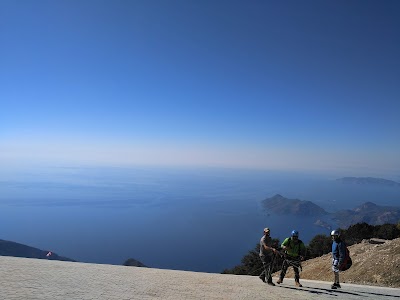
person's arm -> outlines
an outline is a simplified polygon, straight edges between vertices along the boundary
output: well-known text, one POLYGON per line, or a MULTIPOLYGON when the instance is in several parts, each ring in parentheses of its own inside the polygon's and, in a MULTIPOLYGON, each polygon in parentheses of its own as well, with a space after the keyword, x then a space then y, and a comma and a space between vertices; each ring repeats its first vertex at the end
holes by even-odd
POLYGON ((290 249, 289 242, 289 238, 287 238, 282 242, 281 246, 284 250, 288 250, 290 249))
POLYGON ((338 243, 334 242, 332 244, 332 265, 336 267, 337 265, 338 267, 338 247, 339 247, 338 243))
POLYGON ((270 246, 266 245, 265 241, 263 241, 263 246, 265 250, 270 250, 274 252, 275 253, 276 253, 276 249, 270 246))
POLYGON ((337 245, 336 242, 332 242, 332 248, 331 253, 332 251, 332 257, 333 259, 337 259, 336 252, 337 245))

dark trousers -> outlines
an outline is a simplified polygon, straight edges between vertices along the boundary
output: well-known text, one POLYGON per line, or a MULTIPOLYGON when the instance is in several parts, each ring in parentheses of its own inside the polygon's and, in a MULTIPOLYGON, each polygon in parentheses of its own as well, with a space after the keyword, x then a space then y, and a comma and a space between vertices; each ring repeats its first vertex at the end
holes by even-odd
POLYGON ((262 278, 266 279, 268 283, 272 282, 272 275, 271 277, 272 270, 273 256, 260 256, 260 258, 263 264, 263 270, 259 277, 262 278))
POLYGON ((295 258, 293 258, 287 257, 284 261, 282 267, 280 275, 280 279, 283 280, 284 276, 285 277, 287 270, 289 266, 292 266, 295 274, 295 281, 297 281, 298 282, 300 277, 299 273, 299 269, 301 266, 301 264, 299 260, 295 258))

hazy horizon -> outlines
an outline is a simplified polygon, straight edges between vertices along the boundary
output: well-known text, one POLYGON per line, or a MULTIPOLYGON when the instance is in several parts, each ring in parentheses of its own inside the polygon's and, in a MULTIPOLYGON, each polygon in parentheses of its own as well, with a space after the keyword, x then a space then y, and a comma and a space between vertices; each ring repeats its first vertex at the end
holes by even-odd
POLYGON ((219 272, 240 262, 241 257, 254 247, 261 235, 263 227, 271 227, 273 236, 282 240, 294 229, 299 230, 301 237, 306 243, 317 234, 329 234, 329 230, 315 225, 315 217, 277 216, 262 209, 261 201, 278 193, 288 198, 312 201, 329 212, 353 208, 367 201, 386 206, 398 206, 400 187, 365 186, 343 184, 329 177, 322 177, 317 174, 306 174, 281 172, 216 170, 188 170, 144 168, 58 168, 37 170, 29 173, 16 172, 15 176, 4 177, 0 171, 0 238, 26 244, 84 262, 120 264, 131 256, 152 267, 212 272, 219 272), (227 254, 226 242, 235 244, 227 254), (153 245, 157 242, 162 246, 162 251, 153 245), (194 241, 197 246, 187 251, 194 241))

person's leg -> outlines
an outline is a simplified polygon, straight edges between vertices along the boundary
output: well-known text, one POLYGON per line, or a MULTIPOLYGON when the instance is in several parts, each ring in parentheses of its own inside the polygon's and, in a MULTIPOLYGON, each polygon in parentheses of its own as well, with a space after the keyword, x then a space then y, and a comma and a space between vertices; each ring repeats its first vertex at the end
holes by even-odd
POLYGON ((288 266, 289 266, 287 261, 286 258, 283 262, 281 271, 279 280, 276 282, 279 284, 283 282, 284 277, 285 277, 288 266))
POLYGON ((337 263, 335 260, 333 260, 332 265, 332 269, 334 276, 334 282, 331 287, 332 289, 336 289, 341 287, 339 281, 339 271, 337 263))
POLYGON ((341 286, 339 282, 339 272, 334 272, 334 282, 331 287, 333 289, 341 288, 341 286))
POLYGON ((262 262, 263 266, 263 270, 261 274, 260 273, 259 277, 263 282, 267 282, 265 280, 266 272, 267 274, 266 269, 266 263, 265 258, 264 256, 260 256, 260 258, 262 262))
POLYGON ((338 287, 340 287, 339 278, 339 272, 335 272, 335 285, 338 287))
POLYGON ((267 283, 271 285, 274 285, 272 281, 272 277, 271 272, 272 274, 273 270, 274 257, 268 257, 268 260, 266 259, 268 265, 266 269, 267 270, 266 275, 267 283))
POLYGON ((293 267, 295 275, 295 285, 299 287, 303 287, 302 286, 299 281, 300 277, 299 270, 300 266, 300 262, 298 263, 294 263, 293 267))

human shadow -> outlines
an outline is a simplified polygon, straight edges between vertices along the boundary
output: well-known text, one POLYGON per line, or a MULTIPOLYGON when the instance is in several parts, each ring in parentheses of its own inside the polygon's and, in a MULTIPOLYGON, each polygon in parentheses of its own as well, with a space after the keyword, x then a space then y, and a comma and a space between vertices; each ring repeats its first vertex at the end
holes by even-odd
POLYGON ((381 296, 388 297, 400 298, 400 295, 386 294, 372 292, 358 291, 361 293, 371 295, 381 296))
POLYGON ((361 298, 365 298, 365 295, 353 292, 345 291, 341 290, 325 289, 321 288, 309 287, 303 285, 303 287, 292 287, 279 285, 280 288, 291 289, 291 290, 302 291, 307 292, 313 294, 319 294, 317 295, 323 294, 332 296, 347 295, 359 296, 361 298))
POLYGON ((327 292, 345 294, 349 294, 363 296, 363 294, 378 296, 389 297, 400 298, 400 295, 387 294, 372 292, 361 291, 357 291, 357 293, 353 292, 346 291, 341 289, 334 289, 336 290, 330 289, 319 288, 313 287, 308 287, 310 288, 327 292))

